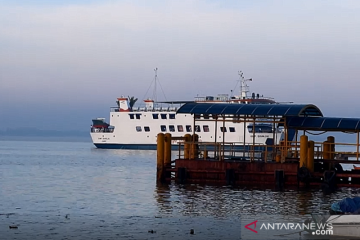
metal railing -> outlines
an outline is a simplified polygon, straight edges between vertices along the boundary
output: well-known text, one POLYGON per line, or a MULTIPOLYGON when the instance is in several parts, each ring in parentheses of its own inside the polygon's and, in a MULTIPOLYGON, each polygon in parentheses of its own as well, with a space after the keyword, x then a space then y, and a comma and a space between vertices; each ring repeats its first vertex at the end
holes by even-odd
MULTIPOLYGON (((184 142, 178 142, 179 152, 179 158, 184 158, 184 152, 186 149, 197 149, 196 159, 213 160, 230 160, 239 161, 243 160, 252 161, 268 161, 285 162, 286 159, 298 159, 300 156, 300 141, 288 141, 285 145, 284 141, 277 145, 272 145, 258 144, 252 145, 246 144, 245 146, 243 142, 222 142, 218 143, 210 142, 198 142, 190 141, 184 142), (188 148, 184 146, 188 144, 188 148)), ((359 161, 360 154, 359 151, 359 145, 350 143, 332 143, 333 147, 328 150, 324 150, 324 142, 314 142, 314 159, 325 159, 329 158, 337 160, 355 160, 359 161), (344 151, 345 147, 353 147, 357 151, 344 151)))

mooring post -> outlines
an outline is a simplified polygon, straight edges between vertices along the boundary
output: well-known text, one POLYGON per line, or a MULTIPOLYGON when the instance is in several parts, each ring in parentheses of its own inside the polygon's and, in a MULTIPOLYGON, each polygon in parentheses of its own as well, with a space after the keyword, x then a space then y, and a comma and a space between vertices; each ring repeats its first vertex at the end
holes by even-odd
POLYGON ((192 139, 192 144, 190 148, 190 159, 196 159, 198 155, 198 136, 197 134, 193 134, 192 139))
POLYGON ((189 134, 185 134, 184 137, 185 138, 184 142, 185 140, 184 145, 184 159, 190 159, 190 147, 191 135, 189 134))
POLYGON ((314 170, 314 141, 308 141, 308 146, 307 163, 307 167, 310 171, 311 172, 315 171, 314 170))
POLYGON ((164 139, 164 179, 171 178, 171 172, 167 170, 170 169, 171 165, 171 137, 172 137, 170 133, 166 133, 164 139))
MULTIPOLYGON (((324 141, 323 144, 323 159, 327 160, 330 159, 330 155, 331 147, 330 143, 328 141, 324 141)), ((326 162, 323 162, 324 171, 325 170, 330 170, 331 166, 330 163, 326 162)))
POLYGON ((164 170, 164 148, 165 140, 164 142, 165 137, 163 133, 159 133, 157 136, 157 181, 159 182, 163 182, 164 178, 163 176, 164 170))
MULTIPOLYGON (((329 136, 327 137, 327 141, 329 144, 329 155, 328 153, 329 159, 333 160, 335 155, 335 140, 334 136, 329 136)), ((329 163, 329 170, 331 170, 334 166, 334 164, 333 163, 329 163)))
POLYGON ((328 136, 327 138, 327 142, 328 142, 330 146, 329 149, 329 157, 330 159, 334 159, 335 151, 335 140, 334 136, 328 136))
POLYGON ((300 159, 299 168, 300 168, 304 166, 306 167, 307 162, 308 150, 308 137, 306 135, 302 135, 300 138, 300 159))

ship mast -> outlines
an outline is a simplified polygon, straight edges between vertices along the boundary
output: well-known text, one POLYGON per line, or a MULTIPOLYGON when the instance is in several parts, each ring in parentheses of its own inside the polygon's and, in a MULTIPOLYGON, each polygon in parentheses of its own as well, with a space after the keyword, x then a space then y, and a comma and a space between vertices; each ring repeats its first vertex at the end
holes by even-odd
POLYGON ((154 69, 155 75, 154 86, 153 99, 155 102, 156 104, 157 100, 157 72, 158 68, 156 68, 154 69))
POLYGON ((239 79, 240 77, 239 81, 241 81, 240 94, 241 99, 245 99, 249 97, 247 93, 249 92, 249 87, 246 82, 248 81, 252 81, 252 78, 248 79, 245 79, 243 75, 243 72, 242 71, 238 71, 239 79))

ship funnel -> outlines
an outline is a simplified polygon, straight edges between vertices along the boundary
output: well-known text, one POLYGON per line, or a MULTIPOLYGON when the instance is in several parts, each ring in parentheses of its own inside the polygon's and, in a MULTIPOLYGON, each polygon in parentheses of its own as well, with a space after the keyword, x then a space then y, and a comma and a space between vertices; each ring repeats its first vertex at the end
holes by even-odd
POLYGON ((128 98, 122 97, 118 98, 117 98, 119 105, 119 111, 121 112, 125 112, 130 111, 130 106, 128 98))
POLYGON ((154 107, 154 100, 150 99, 146 99, 145 101, 144 99, 146 109, 148 110, 152 110, 154 107))

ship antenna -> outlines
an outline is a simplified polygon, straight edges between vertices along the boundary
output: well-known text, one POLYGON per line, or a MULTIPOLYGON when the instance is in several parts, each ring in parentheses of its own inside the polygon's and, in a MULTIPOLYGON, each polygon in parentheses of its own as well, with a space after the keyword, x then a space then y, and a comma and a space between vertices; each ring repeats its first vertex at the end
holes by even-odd
POLYGON ((153 98, 156 103, 157 101, 157 72, 158 68, 157 67, 154 69, 155 75, 154 86, 155 84, 154 89, 153 98))
POLYGON ((243 75, 243 72, 242 71, 238 71, 239 78, 240 78, 239 80, 241 83, 240 95, 242 99, 244 99, 248 98, 249 87, 246 82, 248 81, 252 81, 252 78, 248 79, 245 79, 243 75))

